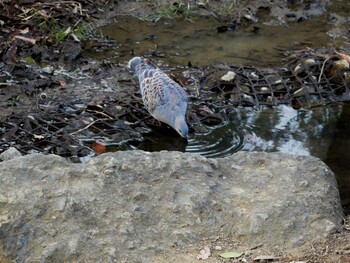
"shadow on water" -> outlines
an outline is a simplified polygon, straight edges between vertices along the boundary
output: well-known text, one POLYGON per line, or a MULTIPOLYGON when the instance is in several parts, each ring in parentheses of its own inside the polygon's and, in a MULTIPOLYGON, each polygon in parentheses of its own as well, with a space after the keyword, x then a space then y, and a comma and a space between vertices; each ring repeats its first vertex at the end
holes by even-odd
MULTIPOLYGON (((119 17, 115 23, 101 28, 102 34, 114 40, 113 44, 109 43, 107 48, 97 43, 88 43, 85 55, 99 59, 108 58, 119 62, 125 63, 136 54, 156 59, 160 67, 165 69, 180 66, 186 66, 190 60, 192 65, 205 66, 218 62, 222 63, 251 65, 265 67, 283 65, 283 51, 313 47, 328 47, 341 46, 341 40, 331 40, 327 33, 330 28, 326 18, 319 17, 298 23, 292 23, 287 27, 280 26, 276 27, 262 24, 254 25, 259 27, 258 32, 249 26, 238 30, 218 34, 216 28, 221 25, 213 18, 202 18, 197 20, 195 24, 180 20, 172 20, 162 21, 155 24, 138 20, 132 17, 119 17)), ((222 157, 230 155, 238 150, 280 152, 315 156, 325 161, 333 170, 337 176, 344 205, 350 205, 350 182, 349 171, 350 157, 349 153, 350 147, 349 134, 350 130, 350 107, 341 105, 331 105, 305 110, 295 110, 288 106, 283 105, 275 107, 247 108, 237 107, 228 114, 223 113, 225 121, 218 125, 206 127, 205 132, 191 133, 187 142, 168 128, 155 129, 139 140, 130 142, 121 146, 108 146, 110 151, 116 150, 139 149, 148 151, 175 150, 185 152, 194 152, 210 157, 222 157)))
POLYGON ((343 109, 343 111, 335 127, 334 136, 328 151, 327 156, 324 160, 329 166, 336 175, 339 183, 339 188, 342 200, 345 205, 346 211, 349 215, 350 211, 350 178, 349 174, 350 170, 350 112, 350 105, 346 105, 343 109))

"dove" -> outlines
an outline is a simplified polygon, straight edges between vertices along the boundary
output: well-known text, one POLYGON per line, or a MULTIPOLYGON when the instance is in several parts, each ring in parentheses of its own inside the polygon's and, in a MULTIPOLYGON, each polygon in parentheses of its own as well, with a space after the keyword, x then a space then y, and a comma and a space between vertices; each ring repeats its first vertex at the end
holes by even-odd
POLYGON ((187 138, 189 130, 186 122, 187 100, 187 95, 181 86, 173 80, 164 72, 156 66, 148 59, 140 57, 134 57, 128 62, 128 66, 139 79, 140 90, 145 108, 156 119, 167 124, 177 131, 182 137, 187 138))

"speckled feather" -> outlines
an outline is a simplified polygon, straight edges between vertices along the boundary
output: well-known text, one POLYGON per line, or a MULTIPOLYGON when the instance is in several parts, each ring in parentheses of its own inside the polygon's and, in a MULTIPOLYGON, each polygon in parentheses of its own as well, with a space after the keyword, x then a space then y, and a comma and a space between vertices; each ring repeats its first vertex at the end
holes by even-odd
POLYGON ((136 57, 129 61, 129 67, 133 70, 134 74, 138 76, 140 85, 140 89, 145 107, 153 117, 173 127, 181 136, 186 137, 188 133, 188 128, 185 120, 185 116, 187 108, 187 97, 185 92, 180 85, 170 78, 161 70, 154 65, 147 59, 136 57))

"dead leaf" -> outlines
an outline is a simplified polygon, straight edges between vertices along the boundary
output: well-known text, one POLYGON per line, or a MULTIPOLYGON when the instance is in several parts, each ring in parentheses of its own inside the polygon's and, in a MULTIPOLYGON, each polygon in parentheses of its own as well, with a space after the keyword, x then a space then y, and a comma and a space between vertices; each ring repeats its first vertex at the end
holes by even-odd
POLYGON ((107 149, 105 148, 107 147, 99 143, 96 142, 92 144, 92 148, 96 154, 97 155, 99 155, 106 152, 107 149))
POLYGON ((262 255, 263 256, 258 256, 253 259, 254 261, 267 260, 277 260, 281 258, 269 255, 268 256, 262 255))
POLYGON ((64 79, 60 79, 62 80, 59 80, 60 86, 62 87, 66 86, 66 81, 64 79))
POLYGON ((17 36, 13 36, 17 39, 18 39, 22 40, 26 42, 28 42, 32 44, 36 44, 36 39, 24 37, 23 36, 15 35, 17 36))
POLYGON ((13 45, 6 51, 6 52, 4 56, 3 55, 3 60, 6 61, 11 61, 9 60, 15 61, 17 52, 17 46, 13 45))
POLYGON ((44 139, 45 137, 46 136, 40 135, 38 135, 34 134, 34 138, 37 139, 44 139))
POLYGON ((80 43, 80 41, 78 37, 73 33, 71 35, 75 42, 80 43))
POLYGON ((204 247, 205 248, 200 251, 200 254, 197 255, 197 259, 201 259, 204 260, 208 259, 211 254, 209 247, 204 247))
POLYGON ((350 63, 350 56, 345 54, 336 52, 337 54, 340 58, 345 60, 350 63))
POLYGON ((231 251, 229 252, 224 252, 219 254, 220 257, 227 259, 233 258, 237 258, 243 255, 243 252, 231 251))
POLYGON ((40 10, 36 12, 38 12, 38 14, 39 14, 45 18, 50 18, 51 15, 49 14, 44 10, 40 10))
POLYGON ((69 27, 62 33, 66 36, 72 31, 71 28, 72 27, 69 27))
POLYGON ((24 28, 26 29, 20 30, 18 31, 22 34, 25 34, 29 32, 29 28, 28 27, 24 28))
POLYGON ((215 114, 214 113, 210 108, 205 105, 204 106, 200 106, 199 109, 200 110, 211 114, 215 114))

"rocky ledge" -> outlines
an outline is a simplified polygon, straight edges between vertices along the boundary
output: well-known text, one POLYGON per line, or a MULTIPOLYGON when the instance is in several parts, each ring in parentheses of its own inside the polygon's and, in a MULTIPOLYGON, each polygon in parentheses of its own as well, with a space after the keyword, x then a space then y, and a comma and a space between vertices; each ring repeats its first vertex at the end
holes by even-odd
POLYGON ((341 228, 342 213, 336 181, 333 173, 322 161, 313 157, 287 155, 278 153, 238 152, 230 157, 218 159, 208 159, 199 155, 174 152, 147 153, 139 150, 104 154, 84 164, 69 163, 59 156, 35 154, 14 158, 0 163, 0 244, 4 257, 11 261, 24 262, 146 262, 161 253, 165 253, 171 249, 194 245, 214 236, 221 236, 237 242, 251 246, 262 244, 284 249, 296 248, 313 240, 326 237, 341 228))

